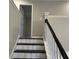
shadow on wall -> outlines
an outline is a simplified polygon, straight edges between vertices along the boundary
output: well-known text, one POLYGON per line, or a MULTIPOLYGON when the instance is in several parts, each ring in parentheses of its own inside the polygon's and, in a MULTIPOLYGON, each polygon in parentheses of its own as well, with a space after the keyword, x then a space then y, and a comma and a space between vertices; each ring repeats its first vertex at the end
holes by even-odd
POLYGON ((19 12, 15 5, 14 4, 12 0, 10 0, 9 5, 9 57, 11 54, 13 49, 18 36, 19 24, 19 12))

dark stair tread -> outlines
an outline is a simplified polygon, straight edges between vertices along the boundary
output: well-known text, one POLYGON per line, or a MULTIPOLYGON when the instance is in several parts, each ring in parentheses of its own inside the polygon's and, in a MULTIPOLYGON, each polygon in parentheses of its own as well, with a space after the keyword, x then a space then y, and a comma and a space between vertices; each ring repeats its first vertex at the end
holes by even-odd
POLYGON ((42 38, 24 38, 20 37, 19 39, 44 39, 42 38))
POLYGON ((40 43, 17 43, 17 45, 40 45, 44 46, 44 44, 40 43))
POLYGON ((16 50, 13 52, 18 53, 45 53, 45 50, 16 50))
POLYGON ((45 58, 11 58, 14 59, 47 59, 45 58))

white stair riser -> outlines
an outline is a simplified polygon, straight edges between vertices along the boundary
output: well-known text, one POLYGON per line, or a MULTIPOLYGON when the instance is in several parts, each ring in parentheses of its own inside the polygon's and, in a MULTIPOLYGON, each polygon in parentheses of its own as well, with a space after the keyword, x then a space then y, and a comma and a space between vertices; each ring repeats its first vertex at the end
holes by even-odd
POLYGON ((46 58, 46 55, 43 53, 14 53, 13 58, 46 58))
POLYGON ((23 50, 45 50, 44 47, 45 46, 41 46, 29 45, 17 45, 16 49, 23 50))
POLYGON ((43 43, 43 40, 37 40, 33 39, 35 40, 31 39, 33 40, 29 39, 23 40, 25 39, 22 40, 21 38, 18 42, 19 43, 43 43))

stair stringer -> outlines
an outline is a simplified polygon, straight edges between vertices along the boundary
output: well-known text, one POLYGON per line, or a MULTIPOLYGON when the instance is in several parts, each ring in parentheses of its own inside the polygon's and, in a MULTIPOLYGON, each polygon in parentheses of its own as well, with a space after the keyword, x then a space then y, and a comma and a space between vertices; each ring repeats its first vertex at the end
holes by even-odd
POLYGON ((19 35, 17 38, 14 46, 10 56, 9 59, 11 59, 11 58, 13 55, 15 49, 17 45, 18 39, 19 41, 19 35))

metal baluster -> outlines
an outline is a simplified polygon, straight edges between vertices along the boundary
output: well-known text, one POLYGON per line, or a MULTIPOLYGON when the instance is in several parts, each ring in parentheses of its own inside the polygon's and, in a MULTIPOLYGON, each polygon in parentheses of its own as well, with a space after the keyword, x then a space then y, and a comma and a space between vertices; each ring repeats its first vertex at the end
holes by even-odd
POLYGON ((58 59, 58 48, 56 44, 56 53, 57 59, 58 59))
POLYGON ((54 40, 54 53, 55 59, 58 59, 58 50, 57 52, 58 48, 56 44, 54 40))
POLYGON ((56 52, 57 48, 56 50, 57 47, 55 42, 55 58, 57 59, 57 50, 56 52))
POLYGON ((55 41, 53 39, 54 43, 54 59, 55 59, 55 41))
POLYGON ((58 48, 57 47, 58 51, 58 59, 61 59, 61 54, 58 48))
POLYGON ((59 51, 60 59, 61 59, 61 53, 59 51))

